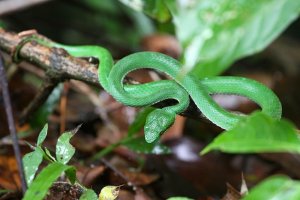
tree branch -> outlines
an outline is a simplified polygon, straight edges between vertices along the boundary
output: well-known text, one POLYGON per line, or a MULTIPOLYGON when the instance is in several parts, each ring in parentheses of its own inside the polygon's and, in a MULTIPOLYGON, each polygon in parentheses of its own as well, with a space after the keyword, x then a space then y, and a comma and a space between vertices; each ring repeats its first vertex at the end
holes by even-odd
MULTIPOLYGON (((88 62, 82 59, 78 58, 71 57, 67 52, 62 49, 58 48, 49 48, 41 45, 34 42, 29 42, 24 45, 21 50, 19 55, 23 59, 30 62, 43 69, 48 73, 60 75, 64 79, 72 79, 79 80, 95 85, 100 86, 97 76, 97 70, 95 65, 88 62)), ((18 34, 5 31, 5 30, 0 28, 0 49, 10 54, 12 54, 15 48, 21 40, 18 34)))
MULTIPOLYGON (((71 57, 65 50, 58 48, 49 48, 36 43, 37 42, 29 42, 24 45, 21 50, 19 54, 22 59, 30 62, 43 69, 47 71, 47 74, 55 74, 61 78, 61 80, 72 79, 82 81, 100 87, 98 80, 97 70, 95 65, 90 63, 85 60, 79 58, 71 57)), ((16 33, 12 33, 0 28, 0 48, 11 55, 18 44, 21 40, 20 36, 16 33)), ((188 116, 194 118, 203 118, 199 110, 192 101, 190 105, 186 111, 181 114, 184 116, 188 116)), ((171 100, 167 100, 157 104, 156 107, 165 107, 175 102, 171 100)), ((124 80, 128 83, 132 83, 133 82, 129 79, 124 80)))

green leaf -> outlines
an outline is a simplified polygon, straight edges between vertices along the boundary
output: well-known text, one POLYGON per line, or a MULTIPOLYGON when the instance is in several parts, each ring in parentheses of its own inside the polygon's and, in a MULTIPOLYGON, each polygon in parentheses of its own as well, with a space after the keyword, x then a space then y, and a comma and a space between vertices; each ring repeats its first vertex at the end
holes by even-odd
POLYGON ((248 153, 271 152, 289 152, 300 153, 300 138, 298 134, 294 125, 286 120, 276 120, 261 112, 256 112, 242 120, 231 130, 226 131, 221 134, 212 141, 200 154, 204 154, 212 150, 220 150, 224 152, 233 153, 248 153))
POLYGON ((44 141, 47 135, 48 128, 48 124, 45 124, 45 125, 42 130, 39 134, 37 141, 37 146, 40 146, 44 141))
POLYGON ((124 145, 135 152, 140 153, 151 154, 149 153, 156 154, 164 154, 169 153, 171 152, 169 148, 157 142, 149 143, 146 142, 144 138, 140 137, 136 138, 134 138, 130 140, 127 140, 123 143, 122 144, 124 145))
POLYGON ((249 200, 260 199, 265 200, 269 199, 276 200, 299 200, 300 198, 300 182, 298 181, 291 180, 291 179, 285 176, 273 176, 264 181, 252 189, 251 189, 249 194, 242 199, 245 200, 249 200))
POLYGON ((134 0, 136 1, 130 0, 120 0, 122 3, 128 6, 137 11, 143 11, 148 15, 156 19, 161 22, 165 22, 169 20, 171 17, 171 15, 163 0, 134 0))
POLYGON ((60 176, 62 172, 66 171, 68 169, 72 168, 72 166, 65 165, 61 163, 55 162, 54 162, 45 167, 32 183, 26 192, 24 197, 23 200, 42 200, 46 195, 53 182, 60 176))
POLYGON ((130 137, 134 135, 140 131, 144 126, 145 125, 147 116, 156 108, 150 107, 146 107, 138 113, 135 119, 131 125, 130 126, 128 130, 128 137, 130 137))
POLYGON ((85 191, 80 197, 80 200, 98 200, 97 194, 91 189, 88 189, 86 190, 85 191))
POLYGON ((168 21, 171 17, 171 15, 168 8, 166 6, 164 2, 166 0, 144 0, 144 12, 150 16, 154 18, 160 22, 164 22, 168 21))
POLYGON ((43 151, 40 147, 36 147, 34 151, 27 154, 23 157, 24 172, 25 174, 27 185, 30 186, 40 165, 43 159, 43 151))
POLYGON ((260 51, 272 42, 291 22, 297 18, 300 11, 300 1, 294 0, 212 0, 191 1, 193 0, 181 1, 167 0, 167 4, 170 9, 172 14, 177 36, 184 50, 183 57, 184 67, 184 71, 187 72, 193 69, 193 73, 202 78, 204 77, 218 75, 230 66, 235 60, 255 53, 260 51))
POLYGON ((57 161, 64 164, 68 163, 70 159, 71 159, 75 152, 75 148, 69 143, 70 141, 70 140, 74 134, 71 132, 65 132, 59 137, 56 146, 56 157, 57 161))
POLYGON ((51 154, 49 150, 45 147, 44 150, 45 148, 45 153, 46 159, 50 160, 48 161, 52 161, 56 162, 56 160, 51 154))

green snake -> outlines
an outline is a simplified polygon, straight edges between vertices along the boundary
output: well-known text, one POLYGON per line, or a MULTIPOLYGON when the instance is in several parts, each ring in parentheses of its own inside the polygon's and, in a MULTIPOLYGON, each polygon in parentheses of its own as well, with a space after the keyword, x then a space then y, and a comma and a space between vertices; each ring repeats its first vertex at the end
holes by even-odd
POLYGON ((118 101, 128 106, 140 107, 149 106, 168 99, 177 100, 176 104, 161 108, 157 108, 148 115, 144 126, 145 140, 149 143, 156 141, 174 122, 176 114, 182 113, 188 106, 191 98, 205 117, 218 126, 226 130, 233 128, 245 116, 231 113, 218 105, 211 97, 212 94, 233 94, 246 97, 255 102, 261 107, 262 112, 276 119, 280 119, 282 110, 280 101, 276 95, 267 87, 253 80, 241 77, 217 77, 205 78, 200 80, 191 74, 181 75, 181 63, 173 58, 161 53, 153 52, 140 52, 131 54, 121 59, 115 64, 109 51, 103 47, 97 46, 70 46, 43 40, 36 37, 28 38, 23 40, 17 47, 15 53, 15 60, 17 60, 18 53, 23 45, 27 42, 33 40, 45 46, 61 48, 65 49, 71 56, 78 57, 94 57, 99 60, 98 73, 99 81, 102 87, 118 101), (142 68, 149 68, 160 71, 169 76, 173 80, 162 80, 141 84, 132 85, 123 83, 124 77, 130 72, 142 68))

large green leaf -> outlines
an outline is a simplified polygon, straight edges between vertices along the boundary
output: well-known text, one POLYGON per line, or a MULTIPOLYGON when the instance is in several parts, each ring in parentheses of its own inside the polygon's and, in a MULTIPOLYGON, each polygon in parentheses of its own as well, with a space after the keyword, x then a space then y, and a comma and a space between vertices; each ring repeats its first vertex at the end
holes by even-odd
POLYGON ((251 189, 249 194, 242 199, 244 200, 275 200, 299 200, 300 198, 300 182, 298 181, 291 180, 290 178, 283 176, 276 176, 269 178, 258 185, 252 189, 251 189))
POLYGON ((166 0, 173 16, 173 20, 176 28, 176 33, 184 51, 183 55, 184 71, 189 71, 193 69, 193 73, 200 77, 213 76, 221 73, 232 64, 235 60, 245 56, 253 54, 263 49, 279 35, 292 21, 296 19, 300 11, 300 0, 206 0, 196 1, 192 0, 182 1, 166 0))
POLYGON ((284 119, 280 120, 276 120, 261 112, 256 112, 251 115, 238 123, 236 127, 231 130, 226 131, 221 134, 210 143, 200 154, 204 154, 212 150, 220 150, 224 152, 233 153, 247 153, 270 152, 289 152, 300 153, 300 138, 294 125, 284 119))
POLYGON ((54 162, 45 167, 32 183, 26 192, 24 197, 23 200, 42 200, 46 195, 48 191, 48 190, 52 184, 61 174, 63 172, 73 167, 71 166, 65 165, 61 163, 55 162, 54 162))
POLYGON ((43 155, 44 155, 43 151, 40 147, 36 147, 34 151, 27 154, 23 157, 24 172, 25 174, 26 181, 28 186, 30 186, 31 182, 32 182, 39 167, 43 159, 43 155))

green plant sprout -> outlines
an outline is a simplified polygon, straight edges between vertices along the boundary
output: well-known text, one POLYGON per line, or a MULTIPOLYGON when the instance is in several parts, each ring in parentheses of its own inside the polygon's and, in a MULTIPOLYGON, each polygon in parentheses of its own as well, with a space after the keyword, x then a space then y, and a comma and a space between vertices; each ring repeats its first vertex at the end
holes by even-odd
MULTIPOLYGON (((72 131, 63 133, 57 140, 55 156, 52 155, 48 149, 43 147, 42 144, 46 138, 48 129, 48 125, 46 124, 40 133, 37 140, 36 146, 31 146, 34 150, 23 157, 24 168, 26 180, 27 184, 29 187, 24 196, 23 200, 42 200, 46 195, 48 190, 51 186, 54 181, 64 172, 67 177, 72 184, 79 184, 76 179, 76 169, 72 166, 67 164, 73 156, 75 152, 75 149, 69 142, 72 137, 77 131, 79 127, 72 131), (35 175, 39 167, 43 160, 50 162, 39 174, 35 179, 35 175)), ((87 193, 88 190, 81 185, 87 193)), ((88 194, 84 196, 91 196, 88 194)), ((87 198, 92 200, 92 198, 87 198)), ((84 198, 80 199, 84 200, 84 198)))

